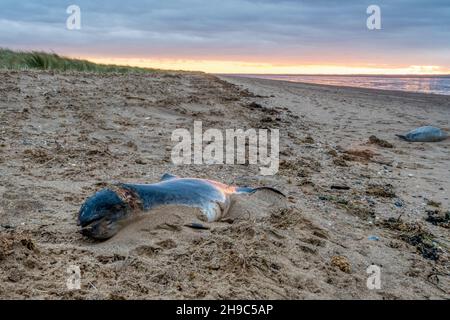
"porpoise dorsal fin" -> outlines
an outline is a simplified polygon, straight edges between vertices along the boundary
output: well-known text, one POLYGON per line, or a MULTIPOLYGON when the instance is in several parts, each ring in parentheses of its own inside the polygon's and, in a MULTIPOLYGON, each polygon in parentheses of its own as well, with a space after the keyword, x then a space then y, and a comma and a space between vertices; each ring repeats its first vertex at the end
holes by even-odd
POLYGON ((160 179, 160 181, 165 181, 177 178, 179 178, 175 175, 173 175, 168 173, 164 173, 160 179))

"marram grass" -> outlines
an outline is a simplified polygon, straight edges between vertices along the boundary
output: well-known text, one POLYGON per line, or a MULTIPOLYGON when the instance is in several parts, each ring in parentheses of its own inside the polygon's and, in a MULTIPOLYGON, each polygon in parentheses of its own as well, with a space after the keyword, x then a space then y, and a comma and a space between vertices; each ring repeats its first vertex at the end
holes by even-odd
POLYGON ((0 69, 19 70, 35 69, 42 70, 68 71, 72 70, 74 71, 97 72, 101 73, 110 72, 120 73, 135 72, 151 72, 156 69, 112 65, 98 64, 84 60, 74 59, 60 56, 54 53, 49 53, 33 51, 31 52, 16 51, 0 48, 0 69))

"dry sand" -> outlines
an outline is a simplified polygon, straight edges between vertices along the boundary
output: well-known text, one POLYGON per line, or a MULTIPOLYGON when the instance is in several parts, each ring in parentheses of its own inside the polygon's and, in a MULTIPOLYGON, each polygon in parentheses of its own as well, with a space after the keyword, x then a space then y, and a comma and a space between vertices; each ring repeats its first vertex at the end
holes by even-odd
POLYGON ((437 143, 406 143, 393 135, 427 123, 448 129, 450 118, 450 97, 433 95, 345 88, 229 77, 218 78, 200 73, 163 73, 132 75, 0 71, 0 298, 151 299, 185 298, 314 299, 409 299, 450 298, 449 267, 449 221, 444 216, 449 207, 450 173, 449 140, 437 143), (193 230, 182 225, 199 214, 195 209, 175 207, 160 208, 128 227, 107 242, 97 243, 85 239, 77 232, 76 215, 85 198, 109 182, 153 183, 166 171, 178 175, 213 179, 229 184, 274 186, 288 194, 287 202, 265 192, 236 199, 235 219, 209 224, 210 230, 193 230), (281 163, 277 176, 258 177, 258 167, 253 165, 174 166, 170 161, 171 133, 176 128, 192 128, 194 120, 202 120, 204 128, 279 128, 281 137, 280 153, 281 163), (372 264, 381 266, 381 290, 368 290, 366 268, 372 264), (66 283, 70 264, 81 267, 81 290, 68 290, 66 283))

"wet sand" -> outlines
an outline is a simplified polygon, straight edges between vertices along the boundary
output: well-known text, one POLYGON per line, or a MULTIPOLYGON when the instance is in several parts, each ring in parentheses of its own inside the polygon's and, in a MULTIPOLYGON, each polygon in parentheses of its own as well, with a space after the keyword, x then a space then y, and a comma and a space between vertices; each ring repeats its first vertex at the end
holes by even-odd
POLYGON ((450 128, 450 97, 445 96, 335 87, 265 80, 213 76, 200 73, 103 74, 0 71, 0 297, 18 299, 171 299, 226 299, 442 299, 449 298, 449 223, 444 214, 449 210, 450 168, 449 140, 437 143, 407 143, 394 135, 425 124, 450 128), (209 178, 228 184, 259 186, 272 185, 288 195, 286 201, 265 193, 236 199, 235 220, 209 223, 210 230, 196 230, 184 227, 184 222, 199 217, 195 209, 175 207, 158 208, 105 243, 96 243, 83 238, 78 232, 76 217, 80 206, 89 195, 111 182, 154 183, 166 172, 185 177, 209 178), (280 170, 275 176, 259 176, 258 165, 172 165, 170 157, 172 131, 177 128, 192 129, 194 120, 203 121, 203 128, 275 128, 280 130, 280 170), (372 263, 381 267, 381 290, 368 290, 366 269, 372 263), (71 264, 81 268, 81 290, 69 290, 66 285, 67 269, 71 264))

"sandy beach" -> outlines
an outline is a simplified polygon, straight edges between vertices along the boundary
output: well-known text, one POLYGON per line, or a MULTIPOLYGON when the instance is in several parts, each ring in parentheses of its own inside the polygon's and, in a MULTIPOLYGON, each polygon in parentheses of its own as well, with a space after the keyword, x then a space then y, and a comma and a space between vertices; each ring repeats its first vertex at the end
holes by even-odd
POLYGON ((450 130, 450 96, 349 88, 192 73, 162 72, 135 74, 58 73, 38 71, 0 71, 0 298, 25 299, 409 299, 450 299, 449 245, 450 140, 434 143, 409 143, 394 136, 423 125, 431 125, 450 130), (185 177, 207 178, 234 185, 273 186, 287 194, 285 201, 266 193, 241 198, 235 209, 236 219, 211 223, 208 230, 195 230, 182 225, 199 213, 194 209, 176 207, 159 208, 123 230, 109 241, 98 243, 86 239, 78 231, 76 220, 79 208, 87 197, 111 182, 154 183, 166 172, 185 177), (257 165, 173 165, 170 156, 172 148, 171 133, 178 128, 193 128, 193 121, 203 121, 203 128, 275 128, 280 130, 280 169, 275 176, 259 176, 257 165), (368 290, 366 269, 373 264, 381 267, 381 289, 368 290), (67 268, 74 265, 81 269, 81 290, 69 290, 66 285, 68 277, 67 268))

